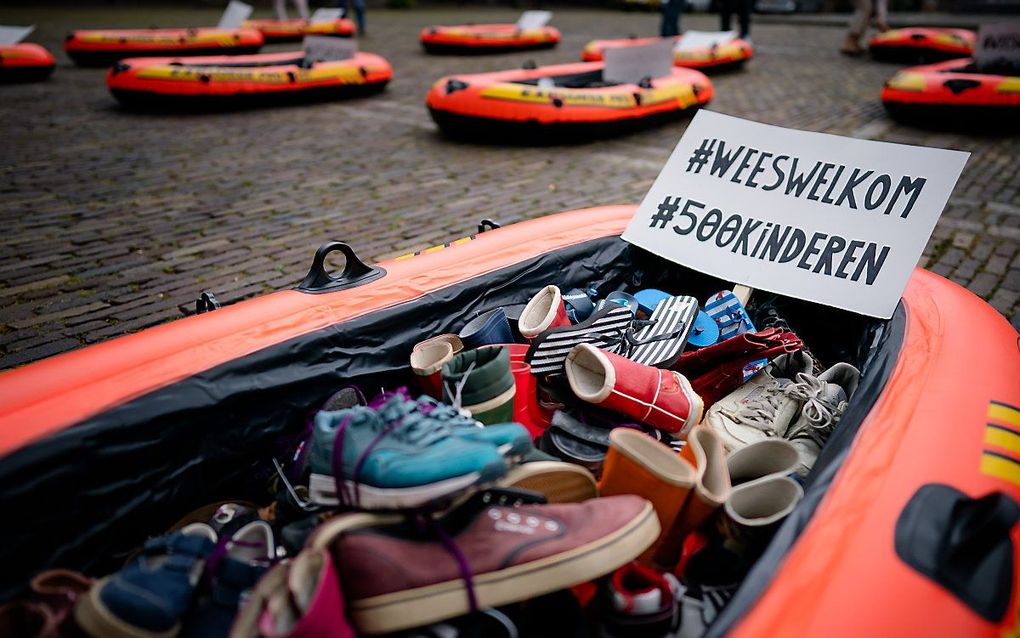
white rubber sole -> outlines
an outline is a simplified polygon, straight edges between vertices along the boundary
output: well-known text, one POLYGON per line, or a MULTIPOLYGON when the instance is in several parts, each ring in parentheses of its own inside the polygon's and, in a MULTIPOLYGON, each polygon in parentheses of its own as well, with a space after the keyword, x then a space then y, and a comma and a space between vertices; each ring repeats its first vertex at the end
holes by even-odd
MULTIPOLYGON (((638 556, 658 538, 660 531, 659 522, 651 503, 646 503, 645 509, 628 524, 607 536, 572 550, 543 559, 474 577, 474 591, 480 608, 494 607, 535 597, 591 580, 610 572, 638 556)), ((370 634, 389 633, 463 615, 470 612, 463 580, 457 579, 437 584, 350 602, 350 614, 359 632, 370 634)))
MULTIPOLYGON (((400 509, 417 507, 458 493, 480 482, 482 475, 476 471, 468 474, 421 486, 402 488, 383 488, 354 483, 348 480, 344 481, 349 493, 356 493, 358 507, 362 509, 400 509)), ((339 502, 336 492, 336 483, 333 476, 312 473, 309 483, 310 498, 315 503, 327 506, 338 506, 339 502)))

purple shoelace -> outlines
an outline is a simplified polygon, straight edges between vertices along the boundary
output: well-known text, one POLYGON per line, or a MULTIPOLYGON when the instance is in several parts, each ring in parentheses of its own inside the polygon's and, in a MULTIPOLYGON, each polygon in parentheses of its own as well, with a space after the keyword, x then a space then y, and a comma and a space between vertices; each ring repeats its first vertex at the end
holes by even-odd
POLYGON ((454 559, 465 585, 470 613, 474 613, 480 611, 474 586, 472 570, 465 556, 453 539, 439 523, 433 519, 429 512, 420 512, 415 517, 415 525, 419 533, 424 534, 431 532, 437 536, 444 547, 454 559))
POLYGON ((347 416, 337 428, 332 457, 332 469, 336 487, 337 501, 342 508, 357 509, 360 501, 359 491, 357 487, 364 464, 374 447, 394 430, 402 424, 403 418, 385 424, 381 431, 372 439, 359 456, 355 464, 352 480, 353 486, 349 493, 344 481, 343 468, 344 434, 353 417, 347 416))

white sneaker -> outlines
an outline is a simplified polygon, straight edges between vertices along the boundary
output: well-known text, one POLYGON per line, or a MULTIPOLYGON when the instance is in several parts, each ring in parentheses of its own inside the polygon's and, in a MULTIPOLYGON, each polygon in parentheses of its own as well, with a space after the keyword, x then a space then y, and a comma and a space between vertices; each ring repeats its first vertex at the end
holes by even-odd
POLYGON ((727 451, 732 451, 760 441, 785 436, 788 428, 800 412, 802 401, 784 391, 785 387, 793 384, 793 376, 802 373, 809 373, 811 369, 810 359, 798 351, 778 357, 743 385, 715 403, 707 412, 704 422, 719 435, 727 451))
POLYGON ((783 389, 787 394, 803 403, 800 414, 787 430, 785 436, 797 450, 799 457, 797 474, 801 476, 807 475, 832 431, 834 430, 847 406, 849 399, 857 388, 861 376, 858 369, 848 363, 837 363, 817 377, 806 374, 797 374, 794 383, 783 389))

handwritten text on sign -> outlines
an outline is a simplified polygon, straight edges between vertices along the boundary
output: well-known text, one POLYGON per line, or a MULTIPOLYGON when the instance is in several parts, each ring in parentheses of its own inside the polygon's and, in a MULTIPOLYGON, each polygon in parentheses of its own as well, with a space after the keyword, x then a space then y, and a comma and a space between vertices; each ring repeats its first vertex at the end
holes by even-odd
POLYGON ((850 139, 765 125, 702 110, 696 115, 623 235, 626 240, 673 261, 729 281, 883 318, 890 317, 965 164, 968 153, 850 139))

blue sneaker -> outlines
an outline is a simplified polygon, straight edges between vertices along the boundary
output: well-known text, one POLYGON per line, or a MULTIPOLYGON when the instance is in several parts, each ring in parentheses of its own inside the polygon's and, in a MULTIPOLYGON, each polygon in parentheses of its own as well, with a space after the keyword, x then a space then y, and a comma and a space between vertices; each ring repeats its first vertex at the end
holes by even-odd
POLYGON ((206 566, 206 577, 210 585, 208 594, 202 597, 187 618, 180 636, 184 638, 222 638, 228 635, 241 603, 255 587, 259 579, 276 560, 276 544, 272 527, 265 520, 254 520, 239 528, 224 545, 221 551, 211 554, 206 566))
POLYGON ((315 418, 310 456, 311 475, 309 485, 311 500, 322 505, 358 507, 364 509, 397 509, 417 507, 461 492, 479 483, 494 481, 507 472, 507 462, 495 445, 460 438, 447 424, 419 412, 400 409, 406 400, 394 395, 377 411, 360 406, 333 412, 319 412, 315 418))
POLYGON ((217 536, 211 527, 203 523, 193 523, 172 534, 147 541, 141 553, 134 561, 117 573, 96 582, 87 594, 79 599, 73 612, 79 625, 88 635, 105 637, 174 636, 179 631, 182 618, 190 607, 207 559, 216 546, 217 536))

